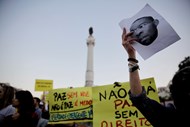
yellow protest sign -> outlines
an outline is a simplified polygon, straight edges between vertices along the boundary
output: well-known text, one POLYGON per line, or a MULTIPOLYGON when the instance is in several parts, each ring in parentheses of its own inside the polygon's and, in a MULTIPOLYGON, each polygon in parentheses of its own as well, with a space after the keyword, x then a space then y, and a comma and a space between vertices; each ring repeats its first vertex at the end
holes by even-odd
POLYGON ((81 87, 77 88, 68 89, 70 88, 55 89, 50 91, 49 92, 48 96, 49 100, 49 111, 50 115, 49 124, 64 123, 79 122, 92 121, 93 116, 92 111, 92 89, 89 87, 81 87))
MULTIPOLYGON (((132 105, 132 103, 129 98, 128 92, 130 88, 129 83, 127 82, 122 82, 124 83, 120 83, 117 85, 112 84, 101 86, 97 86, 92 88, 93 96, 93 126, 96 127, 146 127, 150 127, 151 125, 141 113, 137 109, 137 108, 132 105)), ((149 79, 145 79, 141 80, 141 84, 144 86, 147 93, 147 96, 155 100, 159 101, 158 95, 155 83, 153 78, 147 78, 149 79)))
POLYGON ((35 84, 35 91, 48 91, 53 89, 53 80, 44 80, 36 79, 35 84))

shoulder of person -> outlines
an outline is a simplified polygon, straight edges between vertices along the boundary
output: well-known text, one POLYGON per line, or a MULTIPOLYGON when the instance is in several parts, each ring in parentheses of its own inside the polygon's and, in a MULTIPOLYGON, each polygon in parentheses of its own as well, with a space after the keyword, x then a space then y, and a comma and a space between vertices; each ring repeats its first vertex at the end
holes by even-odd
POLYGON ((48 120, 43 118, 40 118, 38 122, 37 127, 44 127, 48 124, 48 120))
POLYGON ((15 113, 16 111, 16 110, 12 105, 8 105, 8 106, 4 108, 1 110, 0 109, 0 114, 5 114, 3 115, 8 116, 15 113))

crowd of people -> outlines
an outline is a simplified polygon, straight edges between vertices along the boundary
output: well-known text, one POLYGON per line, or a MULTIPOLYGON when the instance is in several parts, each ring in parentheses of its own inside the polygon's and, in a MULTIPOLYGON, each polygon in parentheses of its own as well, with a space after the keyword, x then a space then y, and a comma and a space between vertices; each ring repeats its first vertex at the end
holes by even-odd
MULTIPOLYGON (((170 126, 175 127, 186 126, 190 126, 188 114, 190 114, 190 56, 187 57, 179 63, 179 68, 173 77, 172 82, 170 86, 170 90, 174 104, 173 106, 165 106, 154 100, 146 96, 146 92, 144 88, 140 83, 139 68, 138 60, 136 58, 136 50, 132 47, 133 42, 139 40, 132 36, 133 32, 127 32, 124 27, 122 37, 122 44, 124 48, 128 53, 129 79, 130 88, 129 95, 131 100, 133 104, 146 118, 154 127, 168 127, 170 126)), ((45 109, 45 105, 40 98, 33 96, 30 91, 26 90, 19 90, 7 83, 0 83, 0 127, 75 127, 76 125, 75 123, 69 124, 58 124, 56 125, 48 124, 49 117, 49 112, 45 109)))
MULTIPOLYGON (((146 96, 146 91, 140 83, 140 78, 138 70, 139 70, 138 60, 136 58, 135 50, 131 45, 135 39, 130 37, 131 33, 127 33, 125 29, 124 29, 122 37, 122 43, 128 54, 129 68, 129 78, 130 88, 129 95, 131 100, 133 104, 147 119, 154 127, 167 127, 171 126, 175 127, 184 126, 189 126, 189 118, 185 116, 190 113, 190 56, 187 57, 179 63, 179 67, 178 71, 174 74, 170 88, 171 95, 175 105, 169 106, 165 106, 154 100, 153 100, 146 96)), ((14 87, 7 83, 0 83, 0 127, 75 127, 78 125, 74 123, 66 124, 48 124, 49 117, 49 112, 45 109, 45 105, 39 97, 33 97, 30 91, 26 90, 18 90, 14 88, 14 87)))
POLYGON ((37 97, 33 97, 33 96, 30 91, 26 90, 18 90, 9 84, 7 83, 0 83, 0 127, 46 127, 48 124, 48 119, 42 117, 43 112, 42 111, 36 103, 40 102, 41 100, 37 97), (34 101, 37 100, 38 100, 38 102, 34 101))
POLYGON ((76 124, 75 123, 65 124, 48 124, 49 119, 50 115, 48 110, 45 107, 45 102, 43 102, 40 98, 33 96, 31 92, 27 90, 19 90, 7 83, 0 83, 0 127, 75 127, 76 124))

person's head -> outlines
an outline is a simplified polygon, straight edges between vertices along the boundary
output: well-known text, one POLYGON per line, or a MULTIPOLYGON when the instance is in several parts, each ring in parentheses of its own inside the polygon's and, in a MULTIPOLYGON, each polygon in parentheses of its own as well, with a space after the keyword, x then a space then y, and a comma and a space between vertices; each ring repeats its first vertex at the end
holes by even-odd
POLYGON ((6 83, 0 83, 0 101, 1 105, 0 103, 0 109, 1 109, 11 104, 12 102, 13 97, 14 99, 14 95, 15 89, 13 87, 6 83))
POLYGON ((31 112, 35 111, 34 104, 33 96, 32 96, 31 92, 30 92, 26 90, 27 91, 23 90, 19 90, 21 91, 17 91, 15 94, 15 98, 13 100, 13 106, 18 108, 19 110, 19 111, 23 112, 28 111, 26 112, 31 112))
POLYGON ((32 98, 34 99, 34 105, 39 107, 41 101, 40 98, 36 97, 32 98))
POLYGON ((139 18, 133 22, 130 28, 130 32, 133 32, 132 37, 137 39, 138 42, 143 45, 147 46, 153 43, 155 39, 156 39, 158 35, 158 31, 157 26, 159 23, 159 21, 150 16, 145 16, 147 17, 143 17, 139 18))
POLYGON ((183 61, 181 61, 179 65, 179 69, 174 76, 172 80, 172 84, 170 86, 170 90, 172 97, 174 101, 174 103, 177 109, 182 110, 185 112, 185 110, 186 112, 188 108, 190 112, 190 57, 186 57, 183 61))

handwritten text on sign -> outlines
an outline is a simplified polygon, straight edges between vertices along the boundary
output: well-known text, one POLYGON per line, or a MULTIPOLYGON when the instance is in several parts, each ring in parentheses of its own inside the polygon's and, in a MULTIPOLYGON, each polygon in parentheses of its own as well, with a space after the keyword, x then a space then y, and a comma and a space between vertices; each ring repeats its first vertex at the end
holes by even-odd
MULTIPOLYGON (((130 89, 129 87, 129 83, 125 82, 127 83, 119 83, 119 85, 110 84, 110 85, 101 86, 93 87, 92 92, 93 90, 93 106, 94 104, 93 110, 94 114, 93 121, 93 126, 104 127, 150 127, 151 125, 137 109, 133 106, 131 101, 130 101, 128 93, 130 89)), ((158 101, 159 101, 158 96, 153 78, 151 78, 147 79, 141 80, 141 84, 144 86, 148 96, 158 101)))
POLYGON ((92 111, 92 95, 91 88, 83 87, 84 88, 61 89, 57 89, 50 91, 49 98, 50 102, 49 106, 50 116, 50 122, 56 122, 72 120, 77 120, 92 119, 93 116, 92 111))

